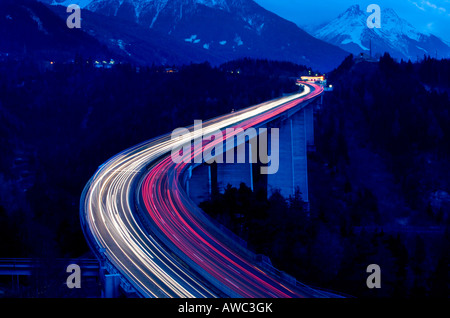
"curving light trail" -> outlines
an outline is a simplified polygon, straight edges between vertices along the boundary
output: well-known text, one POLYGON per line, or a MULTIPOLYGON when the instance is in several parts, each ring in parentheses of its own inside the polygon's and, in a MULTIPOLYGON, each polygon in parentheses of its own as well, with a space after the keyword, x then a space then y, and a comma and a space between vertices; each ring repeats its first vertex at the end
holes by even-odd
MULTIPOLYGON (((101 250, 101 254, 143 297, 308 297, 321 294, 306 287, 302 290, 292 287, 287 287, 256 266, 244 255, 226 247, 226 237, 212 225, 187 196, 182 187, 181 178, 189 164, 174 164, 170 156, 171 150, 192 141, 182 137, 172 140, 168 134, 131 148, 116 155, 99 168, 86 187, 81 200, 81 215, 87 238, 93 248, 101 250)), ((257 105, 234 113, 215 118, 203 123, 203 131, 199 133, 190 128, 193 138, 198 138, 218 130, 231 127, 247 128, 256 126, 321 94, 323 90, 320 86, 309 84, 302 92, 257 105)), ((203 147, 212 147, 211 143, 203 147)))

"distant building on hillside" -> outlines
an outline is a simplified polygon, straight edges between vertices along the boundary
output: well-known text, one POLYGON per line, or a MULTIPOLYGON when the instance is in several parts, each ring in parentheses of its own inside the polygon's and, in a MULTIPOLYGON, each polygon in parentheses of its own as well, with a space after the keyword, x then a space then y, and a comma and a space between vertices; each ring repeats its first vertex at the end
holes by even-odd
POLYGON ((369 62, 378 62, 379 60, 379 58, 372 57, 372 56, 366 53, 362 52, 358 55, 356 55, 354 59, 356 63, 364 61, 369 62))
POLYGON ((306 82, 320 84, 326 85, 326 79, 324 75, 322 76, 301 76, 301 81, 306 82))
POLYGON ((301 76, 300 79, 297 79, 297 85, 303 85, 303 83, 312 83, 317 84, 323 86, 324 90, 327 91, 331 91, 333 90, 333 86, 331 85, 328 86, 327 84, 327 80, 324 74, 320 76, 318 75, 314 76, 308 75, 310 76, 301 76))
POLYGON ((94 64, 94 67, 99 68, 105 68, 110 69, 117 63, 112 59, 109 60, 111 61, 104 61, 106 60, 101 61, 95 60, 93 64, 94 64))

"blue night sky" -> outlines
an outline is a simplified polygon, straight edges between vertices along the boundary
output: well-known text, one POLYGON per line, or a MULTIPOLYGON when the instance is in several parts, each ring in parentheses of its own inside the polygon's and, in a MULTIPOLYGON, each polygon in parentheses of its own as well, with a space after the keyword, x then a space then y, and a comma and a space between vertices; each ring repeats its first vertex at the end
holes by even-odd
POLYGON ((350 6, 354 4, 359 4, 364 12, 369 4, 377 4, 381 7, 391 8, 395 10, 399 16, 406 20, 416 27, 419 31, 431 33, 449 42, 450 42, 450 0, 375 0, 367 1, 341 0, 337 1, 333 0, 308 1, 302 0, 254 0, 259 4, 265 8, 300 26, 311 24, 319 24, 330 20, 336 17, 350 6))

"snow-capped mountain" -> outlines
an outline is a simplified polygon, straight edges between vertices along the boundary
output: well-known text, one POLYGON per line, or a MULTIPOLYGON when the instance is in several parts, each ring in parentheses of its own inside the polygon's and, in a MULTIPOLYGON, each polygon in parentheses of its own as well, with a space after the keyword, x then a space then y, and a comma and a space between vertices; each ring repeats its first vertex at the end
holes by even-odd
MULTIPOLYGON (((73 3, 77 3, 86 10, 139 25, 146 30, 150 30, 184 43, 193 49, 203 51, 223 62, 241 57, 262 58, 277 60, 284 60, 306 65, 322 71, 327 71, 337 67, 349 53, 335 46, 315 38, 292 23, 264 9, 252 0, 77 0, 40 0, 49 4, 66 6, 73 3)), ((120 36, 120 30, 115 37, 115 42, 120 36)), ((84 15, 83 21, 89 23, 84 15)))
POLYGON ((434 35, 420 32, 411 24, 397 15, 395 11, 389 8, 383 8, 381 12, 381 28, 376 28, 370 29, 367 25, 367 19, 370 14, 364 11, 357 5, 353 5, 349 9, 327 24, 320 26, 315 30, 309 32, 313 35, 318 38, 338 46, 349 52, 356 54, 363 52, 369 54, 371 48, 373 56, 389 52, 393 57, 406 60, 410 59, 414 61, 418 58, 422 58, 425 55, 436 56, 436 52, 439 58, 446 58, 450 57, 450 47, 443 41, 434 35))

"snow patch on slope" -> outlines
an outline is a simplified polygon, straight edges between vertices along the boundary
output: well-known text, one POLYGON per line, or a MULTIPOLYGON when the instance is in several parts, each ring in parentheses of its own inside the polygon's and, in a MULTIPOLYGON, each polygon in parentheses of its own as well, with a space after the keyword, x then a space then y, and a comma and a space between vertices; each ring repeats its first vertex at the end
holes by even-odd
POLYGON ((53 5, 60 5, 68 7, 68 6, 72 4, 76 4, 80 6, 80 8, 84 8, 88 6, 90 3, 94 1, 95 0, 65 0, 61 1, 53 0, 54 1, 50 4, 53 5))

